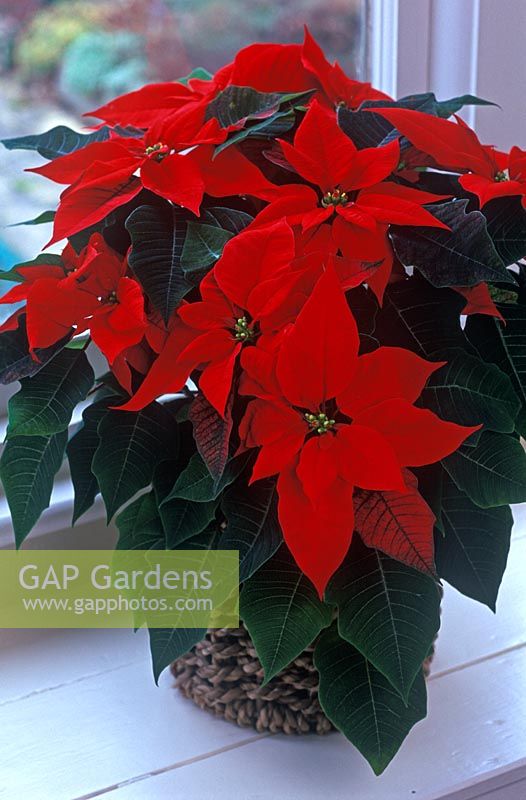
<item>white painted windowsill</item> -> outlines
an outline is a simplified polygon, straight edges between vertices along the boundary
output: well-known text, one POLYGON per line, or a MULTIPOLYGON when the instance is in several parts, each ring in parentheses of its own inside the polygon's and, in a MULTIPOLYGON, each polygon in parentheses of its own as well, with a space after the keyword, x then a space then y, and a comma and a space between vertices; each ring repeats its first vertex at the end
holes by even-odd
MULTIPOLYGON (((446 585, 442 627, 429 685, 429 716, 414 729, 382 777, 376 779, 361 756, 341 735, 295 737, 261 735, 216 719, 180 696, 173 688, 171 676, 165 672, 158 688, 153 685, 145 631, 5 631, 0 633, 0 800, 89 800, 232 800, 320 800, 483 800, 526 800, 526 604, 523 567, 526 562, 526 506, 515 510, 516 521, 508 568, 501 591, 496 615, 446 585)), ((66 546, 85 546, 88 536, 105 546, 101 521, 89 523, 70 535, 66 546)), ((33 540, 36 547, 62 545, 45 533, 33 540)))

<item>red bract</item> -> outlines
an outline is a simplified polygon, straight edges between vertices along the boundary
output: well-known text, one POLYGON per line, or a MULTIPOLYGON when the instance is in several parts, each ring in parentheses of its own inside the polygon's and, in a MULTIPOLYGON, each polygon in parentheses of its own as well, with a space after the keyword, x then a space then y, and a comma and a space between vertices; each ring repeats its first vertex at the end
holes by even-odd
POLYGON ((372 88, 370 84, 348 78, 338 64, 330 64, 306 27, 304 44, 255 44, 245 47, 235 56, 234 61, 221 69, 209 80, 190 78, 186 84, 175 82, 151 84, 124 95, 85 115, 96 117, 111 125, 132 126, 140 128, 149 128, 162 121, 168 121, 172 127, 185 130, 195 136, 205 123, 207 106, 227 86, 246 86, 263 93, 283 92, 288 93, 317 90, 321 101, 333 106, 342 103, 353 109, 366 100, 389 99, 387 95, 372 88))
POLYGON ((332 223, 333 251, 340 250, 345 258, 366 262, 384 261, 384 265, 368 282, 380 300, 391 271, 392 250, 386 234, 389 224, 425 226, 448 228, 421 205, 442 199, 435 195, 386 181, 397 168, 400 156, 398 140, 381 147, 358 150, 350 139, 339 128, 334 114, 314 102, 297 130, 293 145, 280 139, 284 155, 294 170, 318 190, 302 185, 291 185, 286 192, 261 213, 259 220, 263 221, 284 216, 294 225, 300 225, 304 232, 315 231, 326 222, 332 223))
POLYGON ((526 208, 526 152, 514 146, 508 154, 498 151, 494 147, 481 144, 475 133, 459 118, 454 122, 420 112, 401 108, 379 108, 374 110, 386 118, 419 150, 431 156, 435 163, 446 169, 456 170, 463 173, 459 179, 460 186, 477 196, 481 206, 498 197, 521 195, 526 208))
POLYGON ((286 222, 279 222, 264 228, 247 230, 229 242, 215 268, 200 284, 201 301, 181 306, 177 314, 183 325, 177 325, 177 339, 168 339, 169 357, 162 351, 156 364, 134 397, 123 407, 134 410, 142 407, 159 395, 180 390, 194 369, 200 368, 199 387, 213 407, 223 416, 232 385, 232 378, 236 359, 243 346, 254 343, 262 331, 281 324, 300 309, 302 298, 292 291, 293 284, 301 279, 301 274, 286 271, 294 257, 294 235, 286 222))
POLYGON ((526 152, 518 147, 513 147, 509 154, 498 152, 494 148, 483 147, 490 159, 487 170, 478 174, 472 173, 460 176, 459 181, 463 188, 477 196, 481 206, 498 197, 517 196, 522 197, 522 204, 526 209, 526 152))
POLYGON ((88 244, 78 256, 69 244, 62 254, 62 266, 53 265, 35 268, 19 268, 24 282, 16 286, 1 299, 1 303, 10 303, 26 300, 26 320, 28 339, 31 350, 48 347, 70 333, 80 333, 89 329, 93 338, 110 363, 125 348, 139 341, 142 337, 146 327, 142 289, 136 281, 126 276, 127 263, 109 248, 99 234, 93 234, 88 244))
MULTIPOLYGON (((383 347, 365 356, 358 356, 358 332, 333 268, 329 268, 320 279, 292 328, 283 337, 276 358, 276 382, 280 392, 273 397, 267 374, 252 359, 252 390, 259 384, 267 389, 262 398, 251 401, 240 427, 240 434, 245 447, 261 447, 254 467, 252 481, 278 473, 279 516, 286 542, 303 572, 311 578, 321 596, 330 577, 343 559, 351 541, 354 525, 352 495, 355 486, 368 490, 405 491, 402 467, 434 463, 455 450, 478 427, 465 427, 441 420, 434 413, 413 406, 429 376, 444 362, 431 363, 408 351, 383 347)), ((242 366, 250 368, 245 359, 242 366)))
POLYGON ((338 63, 333 64, 329 63, 320 47, 305 26, 305 38, 301 54, 302 63, 307 71, 311 73, 318 81, 326 98, 333 106, 342 104, 351 109, 357 108, 362 103, 367 100, 390 100, 389 96, 373 88, 371 84, 350 79, 344 72, 338 63))
MULTIPOLYGON (((147 134, 144 139, 116 138, 100 143, 95 143, 32 170, 57 182, 72 184, 62 193, 60 203, 54 222, 54 231, 50 244, 98 222, 116 208, 129 201, 145 188, 198 215, 204 192, 217 196, 245 193, 271 200, 278 194, 278 189, 265 178, 262 173, 235 148, 229 148, 213 160, 213 146, 204 146, 182 154, 183 146, 159 141, 160 130, 156 130, 153 135, 147 134)), ((225 137, 216 135, 210 138, 220 141, 225 137)), ((217 131, 217 124, 212 119, 213 126, 217 131)), ((206 142, 206 135, 200 143, 206 142)))

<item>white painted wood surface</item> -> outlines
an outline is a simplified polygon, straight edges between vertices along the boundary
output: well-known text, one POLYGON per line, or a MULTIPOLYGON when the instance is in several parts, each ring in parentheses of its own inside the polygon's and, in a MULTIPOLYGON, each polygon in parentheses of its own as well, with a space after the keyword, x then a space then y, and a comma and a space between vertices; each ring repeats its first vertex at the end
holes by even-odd
POLYGON ((94 796, 109 800, 231 800, 297 800, 320 800, 480 800, 526 800, 526 600, 524 570, 526 562, 526 513, 518 508, 510 559, 495 615, 446 586, 442 630, 429 688, 429 717, 412 731, 394 762, 380 779, 375 778, 360 755, 338 734, 322 737, 261 736, 209 716, 173 691, 170 675, 164 674, 158 689, 152 681, 145 632, 117 631, 2 632, 0 638, 0 800, 86 800, 94 796))

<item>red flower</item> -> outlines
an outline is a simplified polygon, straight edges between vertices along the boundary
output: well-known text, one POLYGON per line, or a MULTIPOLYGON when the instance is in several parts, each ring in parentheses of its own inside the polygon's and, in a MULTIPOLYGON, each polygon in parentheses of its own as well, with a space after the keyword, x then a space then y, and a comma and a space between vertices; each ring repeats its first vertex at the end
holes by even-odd
POLYGON ((123 349, 137 342, 142 338, 146 325, 142 290, 136 281, 126 276, 127 263, 109 248, 100 234, 93 234, 88 245, 78 256, 69 244, 62 254, 62 266, 54 265, 22 268, 18 270, 25 281, 12 289, 1 299, 1 303, 12 303, 26 300, 26 322, 28 339, 31 351, 49 346, 70 333, 80 333, 89 329, 92 337, 100 349, 111 363, 123 349))
POLYGON ((318 187, 318 191, 307 186, 295 185, 284 187, 280 198, 261 212, 257 219, 262 222, 285 216, 292 225, 301 225, 303 232, 316 231, 322 223, 332 222, 333 253, 339 249, 345 258, 367 262, 385 261, 383 267, 370 279, 369 284, 381 300, 391 270, 392 250, 387 237, 388 224, 447 227, 421 205, 442 198, 432 194, 385 181, 397 168, 399 161, 399 146, 396 140, 385 146, 358 150, 350 139, 339 128, 334 114, 314 101, 296 133, 293 146, 280 139, 284 154, 293 169, 310 183, 318 187))
POLYGON ((370 83, 353 80, 346 75, 338 63, 331 65, 327 60, 322 50, 305 25, 305 38, 301 53, 302 63, 306 69, 317 79, 325 96, 333 106, 342 104, 351 109, 357 108, 362 103, 367 100, 391 100, 389 96, 382 92, 373 88, 370 83))
POLYGON ((200 369, 199 388, 219 414, 223 416, 231 388, 235 363, 243 345, 254 343, 262 331, 283 324, 285 319, 294 318, 304 298, 292 291, 293 284, 301 279, 301 274, 288 272, 288 268, 294 256, 294 235, 286 222, 282 221, 264 228, 248 229, 229 241, 214 269, 200 283, 201 301, 182 305, 177 312, 183 326, 178 326, 178 340, 167 340, 170 358, 162 351, 156 363, 156 369, 148 374, 139 390, 123 408, 136 411, 163 393, 180 390, 194 369, 200 369))
POLYGON ((477 196, 482 207, 492 199, 507 196, 522 196, 522 204, 526 209, 526 152, 518 147, 513 147, 509 154, 499 152, 490 147, 484 146, 484 150, 488 154, 489 160, 487 171, 478 174, 472 173, 460 176, 459 181, 463 188, 477 196))
MULTIPOLYGON (((284 334, 277 354, 275 380, 269 371, 252 375, 253 386, 259 385, 271 391, 262 393, 265 398, 251 401, 240 427, 240 435, 245 447, 261 447, 253 470, 252 481, 278 473, 279 516, 285 539, 301 570, 312 579, 321 597, 328 580, 344 558, 353 534, 353 490, 355 486, 368 490, 405 491, 402 467, 434 463, 454 451, 475 429, 443 421, 431 412, 413 406, 430 374, 444 363, 430 363, 409 351, 383 347, 372 353, 358 357, 358 331, 333 268, 328 268, 289 332, 284 334), (281 393, 272 397, 269 376, 281 393)), ((262 365, 251 359, 242 359, 245 370, 251 361, 256 370, 262 365)))
POLYGON ((519 195, 523 198, 522 203, 526 208, 526 152, 514 146, 508 154, 498 151, 493 146, 482 145, 474 131, 459 118, 455 122, 412 110, 396 108, 376 108, 375 111, 386 118, 419 150, 431 156, 442 169, 450 169, 465 173, 458 179, 461 186, 478 197, 481 206, 498 197, 519 195))
POLYGON ((228 148, 213 159, 214 146, 209 141, 221 141, 227 133, 221 133, 214 119, 202 129, 200 139, 193 141, 192 145, 202 144, 188 152, 188 143, 162 137, 164 125, 151 130, 142 139, 117 137, 104 142, 93 144, 31 170, 59 183, 71 184, 62 194, 54 222, 53 236, 48 245, 67 237, 100 221, 116 208, 131 200, 144 188, 198 215, 204 192, 216 196, 247 194, 265 199, 272 199, 279 194, 279 189, 267 180, 260 171, 234 147, 228 148))

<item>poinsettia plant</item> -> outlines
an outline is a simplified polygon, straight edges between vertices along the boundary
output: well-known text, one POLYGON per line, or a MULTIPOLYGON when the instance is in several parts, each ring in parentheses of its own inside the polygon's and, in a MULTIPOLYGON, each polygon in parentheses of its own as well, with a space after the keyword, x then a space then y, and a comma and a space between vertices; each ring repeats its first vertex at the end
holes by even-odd
MULTIPOLYGON (((323 709, 335 725, 358 747, 378 774, 386 767, 412 726, 426 715, 426 696, 422 666, 439 628, 440 579, 493 609, 507 559, 512 521, 509 504, 526 501, 526 458, 519 436, 526 433, 526 269, 526 153, 515 146, 508 154, 483 144, 457 114, 464 104, 486 104, 472 95, 440 101, 430 92, 394 100, 330 64, 307 31, 303 45, 254 44, 213 76, 200 69, 180 81, 145 86, 89 113, 101 123, 83 134, 61 127, 42 134, 3 141, 8 149, 33 149, 48 161, 33 171, 65 186, 55 217, 50 246, 67 239, 61 253, 47 251, 1 276, 14 284, 1 303, 21 303, 0 330, 1 380, 22 384, 9 403, 9 426, 0 469, 19 546, 49 502, 54 477, 67 453, 75 495, 73 521, 81 517, 101 493, 110 520, 116 515, 120 548, 214 548, 240 551, 241 612, 269 681, 313 641, 323 709), (86 352, 96 347, 107 359, 107 372, 95 377, 86 352), (73 409, 85 403, 81 429, 69 430, 73 409)), ((205 630, 150 630, 155 675, 204 637, 205 630)))

